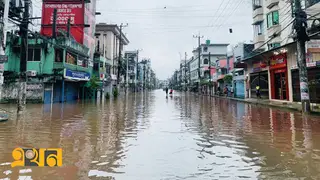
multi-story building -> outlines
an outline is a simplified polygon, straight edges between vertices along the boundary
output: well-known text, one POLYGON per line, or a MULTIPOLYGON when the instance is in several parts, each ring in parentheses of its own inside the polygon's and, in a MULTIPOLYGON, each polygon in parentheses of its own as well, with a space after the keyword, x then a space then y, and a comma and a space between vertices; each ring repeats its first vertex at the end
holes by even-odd
MULTIPOLYGON (((279 101, 299 102, 301 100, 300 89, 299 72, 297 60, 297 46, 293 36, 293 25, 295 4, 291 1, 271 0, 254 0, 253 5, 254 45, 256 50, 243 60, 247 65, 247 69, 246 73, 248 74, 247 86, 249 97, 255 98, 256 86, 260 86, 262 98, 279 101)), ((314 36, 320 30, 316 30, 317 32, 309 33, 311 41, 307 43, 307 67, 309 81, 310 99, 312 103, 320 103, 319 93, 320 91, 320 83, 313 83, 318 81, 318 74, 320 74, 320 59, 318 58, 320 54, 320 41, 314 36)), ((319 18, 320 4, 319 0, 302 0, 302 8, 308 13, 308 20, 309 28, 314 18, 319 18)))
MULTIPOLYGON (((28 32, 28 45, 26 62, 27 74, 28 78, 27 83, 27 94, 26 92, 27 101, 33 101, 46 103, 72 101, 73 100, 94 97, 95 93, 90 90, 87 86, 92 74, 94 47, 95 16, 96 1, 67 1, 43 0, 41 31, 41 36, 37 33, 28 32), (57 16, 59 17, 56 22, 52 21, 54 9, 57 9, 57 16), (54 23, 56 27, 55 31, 52 27, 54 23), (67 22, 70 18, 70 23, 67 22)), ((2 99, 7 100, 16 100, 18 95, 18 90, 21 84, 15 83, 19 80, 21 62, 20 58, 21 38, 18 33, 10 33, 7 38, 7 43, 6 54, 8 57, 8 61, 4 63, 4 83, 2 91, 2 99)))
MULTIPOLYGON (((120 48, 122 52, 123 52, 125 46, 129 44, 129 40, 126 37, 124 33, 120 32, 120 28, 116 25, 110 24, 100 23, 96 25, 96 40, 97 46, 99 46, 104 57, 109 61, 111 61, 111 67, 110 74, 111 72, 110 78, 111 76, 112 85, 116 85, 117 81, 118 69, 119 63, 119 48, 120 48), (121 44, 120 41, 120 35, 121 37, 121 44)), ((121 61, 124 63, 125 59, 123 59, 123 55, 122 53, 121 61)), ((121 80, 124 81, 124 79, 121 80)))
POLYGON ((134 89, 137 77, 137 70, 138 56, 138 52, 136 51, 126 51, 124 56, 126 60, 126 64, 128 63, 127 67, 126 67, 128 71, 125 75, 125 81, 129 81, 128 82, 129 87, 134 89))
POLYGON ((198 88, 201 80, 209 81, 209 73, 211 73, 211 69, 210 71, 209 68, 215 65, 221 58, 226 58, 228 44, 211 44, 207 45, 205 44, 201 44, 200 48, 196 48, 193 52, 193 57, 189 60, 190 76, 191 82, 197 84, 198 88), (199 57, 199 50, 200 51, 200 59, 199 57), (199 62, 200 64, 200 70, 199 67, 199 62), (199 75, 199 70, 200 72, 200 78, 199 75))

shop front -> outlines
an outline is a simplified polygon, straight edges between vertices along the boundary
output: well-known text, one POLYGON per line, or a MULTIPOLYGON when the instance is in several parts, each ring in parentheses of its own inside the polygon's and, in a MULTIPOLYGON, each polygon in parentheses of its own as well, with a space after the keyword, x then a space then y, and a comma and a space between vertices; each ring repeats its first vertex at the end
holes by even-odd
MULTIPOLYGON (((310 102, 320 104, 320 61, 315 62, 317 63, 307 63, 308 69, 307 67, 309 90, 310 102)), ((292 75, 292 81, 293 97, 293 101, 296 102, 301 102, 300 84, 299 73, 299 69, 295 68, 294 67, 291 71, 292 75)))
POLYGON ((289 91, 288 80, 287 61, 287 54, 280 54, 278 55, 272 56, 270 60, 270 67, 271 87, 271 93, 272 97, 270 98, 277 100, 284 100, 289 101, 289 91))
POLYGON ((252 72, 250 75, 250 94, 251 94, 250 98, 257 98, 256 93, 256 87, 259 86, 260 88, 260 95, 262 99, 269 99, 269 80, 268 71, 266 63, 263 63, 259 61, 255 62, 253 62, 252 67, 252 72))

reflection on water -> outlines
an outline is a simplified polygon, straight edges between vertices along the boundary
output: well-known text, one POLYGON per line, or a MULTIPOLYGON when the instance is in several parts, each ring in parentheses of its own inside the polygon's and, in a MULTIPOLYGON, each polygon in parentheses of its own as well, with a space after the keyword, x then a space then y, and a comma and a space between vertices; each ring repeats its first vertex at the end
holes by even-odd
MULTIPOLYGON (((94 102, 86 102, 70 104, 38 105, 28 105, 26 113, 19 117, 12 116, 11 120, 0 125, 0 179, 117 179, 146 179, 150 180, 167 179, 237 179, 241 178, 258 179, 307 178, 320 179, 320 122, 318 117, 302 117, 301 114, 263 107, 259 107, 229 100, 204 97, 200 97, 187 93, 176 94, 172 97, 166 98, 163 91, 155 91, 150 93, 131 95, 119 99, 100 103, 94 102), (59 147, 63 148, 63 167, 59 168, 10 168, 10 162, 12 162, 11 151, 16 147, 55 148, 59 147)), ((5 106, 9 110, 14 111, 15 106, 5 106)))

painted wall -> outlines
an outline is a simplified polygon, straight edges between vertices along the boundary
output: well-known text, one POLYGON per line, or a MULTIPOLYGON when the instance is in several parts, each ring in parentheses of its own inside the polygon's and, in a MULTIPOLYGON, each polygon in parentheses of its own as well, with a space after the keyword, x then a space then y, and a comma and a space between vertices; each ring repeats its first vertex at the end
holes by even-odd
MULTIPOLYGON (((26 96, 27 100, 43 101, 44 86, 43 83, 35 83, 33 84, 29 84, 27 85, 27 89, 26 96)), ((9 84, 4 84, 2 87, 2 97, 3 99, 12 100, 16 100, 18 97, 19 83, 11 83, 9 84)))

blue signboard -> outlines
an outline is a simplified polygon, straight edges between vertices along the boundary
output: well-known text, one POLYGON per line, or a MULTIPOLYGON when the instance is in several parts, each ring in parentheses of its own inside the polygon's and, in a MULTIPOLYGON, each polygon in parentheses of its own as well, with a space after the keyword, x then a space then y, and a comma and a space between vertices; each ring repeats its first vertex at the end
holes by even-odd
POLYGON ((91 77, 90 73, 86 72, 74 71, 69 69, 65 69, 64 76, 66 79, 77 80, 87 81, 90 80, 90 76, 91 77))

